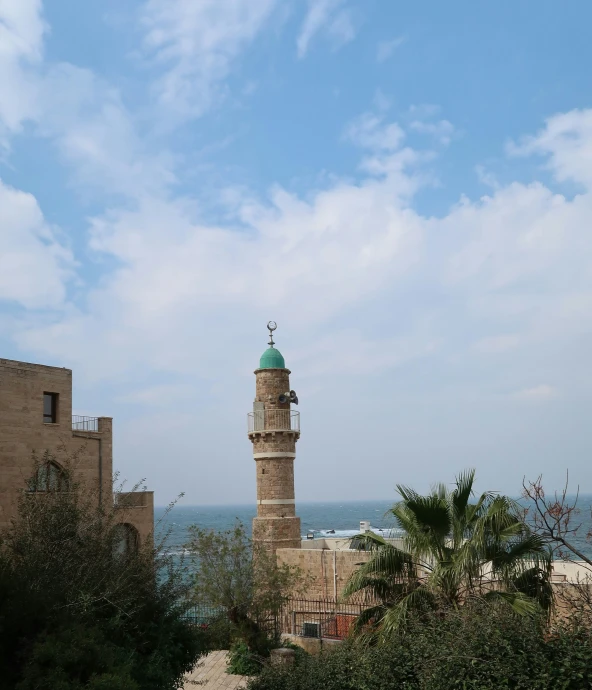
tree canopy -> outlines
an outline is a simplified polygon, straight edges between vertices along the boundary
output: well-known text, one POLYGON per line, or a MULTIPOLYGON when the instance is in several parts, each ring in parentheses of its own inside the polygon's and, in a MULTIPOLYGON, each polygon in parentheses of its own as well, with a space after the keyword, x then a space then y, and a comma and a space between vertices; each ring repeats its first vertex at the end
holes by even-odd
POLYGON ((359 545, 372 551, 372 557, 353 574, 344 592, 345 598, 364 592, 373 604, 357 619, 356 629, 365 631, 376 639, 385 639, 405 621, 410 611, 451 607, 455 609, 475 597, 503 600, 519 613, 533 613, 537 608, 548 609, 551 603, 550 570, 550 554, 543 540, 529 529, 522 519, 523 511, 512 499, 489 492, 474 497, 475 472, 471 470, 458 475, 452 490, 440 483, 428 495, 422 495, 407 486, 397 486, 401 499, 389 510, 403 534, 402 549, 370 531, 355 538, 359 545))

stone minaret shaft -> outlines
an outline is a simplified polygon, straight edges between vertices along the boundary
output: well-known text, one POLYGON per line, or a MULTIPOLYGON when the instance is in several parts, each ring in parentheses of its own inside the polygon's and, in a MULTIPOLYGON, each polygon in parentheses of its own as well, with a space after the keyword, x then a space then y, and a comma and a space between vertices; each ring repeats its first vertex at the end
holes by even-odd
POLYGON ((290 390, 289 371, 285 366, 283 358, 271 340, 271 345, 261 358, 260 366, 256 371, 256 394, 253 411, 249 416, 249 437, 253 445, 253 453, 256 464, 257 488, 257 516, 253 521, 253 540, 274 552, 279 548, 301 548, 300 520, 295 512, 294 473, 295 448, 299 435, 299 414, 291 409, 290 400, 285 397, 290 390))

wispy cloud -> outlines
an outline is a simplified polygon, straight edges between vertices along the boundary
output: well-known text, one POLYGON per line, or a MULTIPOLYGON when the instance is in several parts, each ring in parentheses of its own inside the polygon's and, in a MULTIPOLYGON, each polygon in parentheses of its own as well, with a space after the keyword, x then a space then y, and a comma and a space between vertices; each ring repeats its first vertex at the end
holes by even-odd
POLYGON ((277 4, 277 0, 200 0, 196 2, 184 0, 148 0, 142 10, 141 23, 145 31, 144 47, 146 56, 162 71, 154 86, 157 99, 171 110, 185 116, 199 116, 223 93, 223 83, 240 53, 251 43, 265 25, 277 4))
POLYGON ((44 218, 36 200, 33 196, 5 185, 0 181, 0 231, 2 239, 2 248, 0 252, 0 301, 19 304, 27 309, 56 308, 64 306, 66 293, 66 283, 74 277, 75 262, 71 251, 65 243, 59 239, 44 218))
POLYGON ((397 48, 407 41, 405 36, 400 36, 391 40, 378 42, 376 54, 376 59, 378 63, 383 63, 391 57, 397 48))
POLYGON ((399 148, 406 134, 397 122, 384 122, 384 117, 367 111, 348 124, 344 131, 344 137, 363 148, 378 151, 394 151, 399 148))
POLYGON ((346 6, 346 0, 308 0, 308 11, 306 15, 299 35, 297 39, 297 53, 299 58, 304 58, 314 37, 321 32, 325 33, 331 40, 336 48, 354 39, 356 33, 351 12, 346 6))
POLYGON ((433 137, 443 145, 448 145, 450 142, 455 130, 454 126, 447 120, 442 120, 435 122, 428 122, 420 120, 414 120, 409 125, 410 129, 419 133, 429 135, 433 137))
POLYGON ((9 134, 20 130, 22 123, 35 113, 37 105, 37 95, 35 84, 31 82, 30 68, 41 62, 43 51, 43 41, 47 26, 42 15, 42 0, 4 0, 0 5, 0 83, 2 87, 2 94, 0 98, 0 146, 7 147, 9 134))
POLYGON ((582 184, 588 188, 592 187, 592 110, 579 110, 575 109, 570 112, 559 114, 547 119, 545 127, 534 136, 525 137, 518 143, 510 142, 507 146, 507 150, 510 155, 523 156, 538 154, 548 158, 547 167, 551 170, 558 181, 563 182, 567 180, 582 184))

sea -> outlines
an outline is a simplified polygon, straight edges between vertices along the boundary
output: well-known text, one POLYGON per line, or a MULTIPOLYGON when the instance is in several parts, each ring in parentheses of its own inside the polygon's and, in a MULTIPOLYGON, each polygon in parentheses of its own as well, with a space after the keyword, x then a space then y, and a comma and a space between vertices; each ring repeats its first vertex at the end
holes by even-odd
MULTIPOLYGON (((388 514, 393 501, 383 500, 381 501, 354 501, 313 503, 299 502, 297 506, 297 514, 301 520, 301 530, 302 538, 349 537, 358 534, 361 521, 369 521, 372 530, 385 536, 394 536, 401 533, 396 528, 393 516, 388 514)), ((198 506, 176 505, 168 512, 164 507, 155 507, 155 532, 157 537, 168 531, 167 545, 169 551, 181 553, 189 538, 188 528, 193 525, 218 531, 230 530, 239 519, 250 534, 252 518, 256 516, 256 506, 250 505, 198 506)), ((571 536, 571 541, 588 557, 592 557, 592 544, 586 537, 592 530, 592 494, 578 497, 578 514, 573 517, 573 524, 582 524, 577 534, 571 536)))

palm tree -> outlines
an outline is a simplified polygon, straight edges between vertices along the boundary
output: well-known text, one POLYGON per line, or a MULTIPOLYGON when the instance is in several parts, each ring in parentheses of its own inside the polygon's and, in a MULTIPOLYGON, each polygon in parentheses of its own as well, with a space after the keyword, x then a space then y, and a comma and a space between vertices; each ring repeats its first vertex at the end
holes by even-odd
POLYGON ((353 574, 344 591, 344 599, 364 592, 373 603, 356 621, 357 631, 370 629, 378 639, 386 638, 402 624, 410 610, 457 608, 475 597, 503 600, 521 614, 532 613, 539 609, 548 610, 551 602, 550 572, 551 556, 542 539, 530 531, 522 519, 520 506, 509 498, 491 493, 484 493, 472 503, 475 472, 471 470, 459 475, 452 490, 441 484, 424 497, 408 487, 396 486, 402 499, 389 510, 404 533, 402 549, 371 532, 355 537, 358 547, 373 551, 370 559, 353 574))

